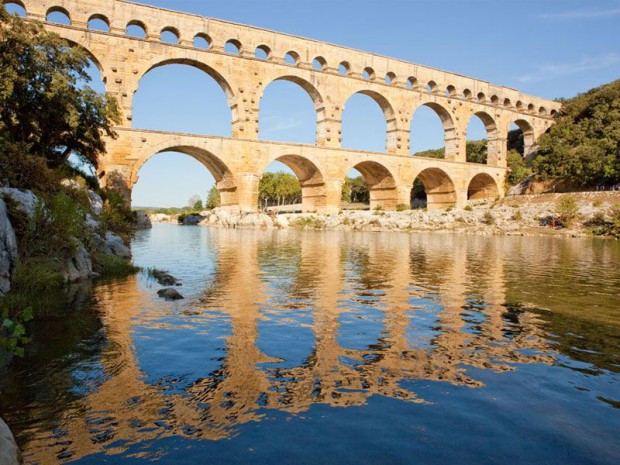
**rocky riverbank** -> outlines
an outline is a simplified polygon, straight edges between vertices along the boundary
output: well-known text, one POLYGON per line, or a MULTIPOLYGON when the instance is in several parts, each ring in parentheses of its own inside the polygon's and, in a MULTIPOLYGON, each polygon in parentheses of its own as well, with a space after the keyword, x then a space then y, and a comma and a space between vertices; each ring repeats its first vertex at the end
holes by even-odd
MULTIPOLYGON (((396 212, 379 210, 369 211, 342 211, 336 214, 326 215, 308 213, 269 215, 262 213, 239 213, 218 209, 203 212, 195 224, 233 228, 322 229, 331 230, 382 231, 445 231, 457 233, 523 235, 558 234, 581 236, 592 234, 593 226, 596 222, 612 224, 616 210, 620 204, 620 193, 589 193, 577 196, 571 195, 575 202, 574 218, 569 222, 567 218, 562 219, 560 200, 568 195, 556 194, 508 198, 498 202, 480 203, 462 209, 432 210, 419 209, 396 212)), ((175 223, 177 219, 161 215, 151 216, 151 221, 175 223)))
MULTIPOLYGON (((83 224, 71 224, 72 229, 79 232, 79 237, 68 237, 67 250, 71 250, 61 263, 55 263, 55 271, 60 273, 65 283, 74 283, 100 276, 94 265, 97 259, 108 263, 112 260, 128 262, 131 260, 131 251, 125 240, 118 234, 106 227, 104 220, 104 202, 100 195, 75 183, 68 182, 66 188, 79 190, 88 198, 88 206, 83 218, 83 224)), ((19 250, 20 241, 27 248, 28 239, 20 236, 36 237, 42 233, 36 229, 41 222, 49 223, 55 221, 59 213, 46 205, 44 200, 31 191, 5 187, 0 189, 0 297, 11 290, 11 280, 17 269, 22 255, 29 250, 19 250)), ((38 237, 37 240, 53 240, 53 237, 43 238, 38 237)), ((148 227, 149 223, 145 220, 144 227, 148 227)))

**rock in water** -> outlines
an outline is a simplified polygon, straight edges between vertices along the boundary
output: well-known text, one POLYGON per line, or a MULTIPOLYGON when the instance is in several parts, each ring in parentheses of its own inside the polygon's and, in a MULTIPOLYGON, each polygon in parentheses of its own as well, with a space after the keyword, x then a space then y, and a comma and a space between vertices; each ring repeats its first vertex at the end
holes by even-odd
POLYGON ((163 286, 181 286, 178 280, 167 272, 165 271, 155 269, 152 271, 152 275, 159 284, 163 286))
POLYGON ((139 211, 137 212, 136 213, 136 228, 140 230, 148 229, 152 229, 152 224, 150 219, 148 215, 144 212, 143 211, 139 211))
POLYGON ((158 291, 158 295, 168 301, 185 299, 184 298, 176 289, 172 288, 166 288, 158 291))
POLYGON ((189 225, 193 226, 197 225, 206 218, 201 215, 195 214, 191 214, 189 215, 188 215, 183 218, 182 225, 189 225))
POLYGON ((19 449, 10 430, 4 421, 0 418, 0 465, 20 465, 24 463, 19 449))
POLYGON ((8 212, 4 201, 0 200, 0 295, 5 294, 10 291, 10 279, 16 265, 18 255, 16 238, 14 230, 8 218, 8 212))

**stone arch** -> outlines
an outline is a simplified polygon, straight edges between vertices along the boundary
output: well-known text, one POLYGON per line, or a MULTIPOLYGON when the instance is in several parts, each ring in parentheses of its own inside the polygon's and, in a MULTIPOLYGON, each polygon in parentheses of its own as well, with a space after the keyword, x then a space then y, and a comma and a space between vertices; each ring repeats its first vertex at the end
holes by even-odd
POLYGON ((265 91, 270 84, 277 81, 286 81, 294 83, 303 89, 309 96, 313 102, 317 117, 317 127, 316 131, 317 137, 321 132, 322 125, 325 124, 326 115, 324 101, 323 97, 316 87, 308 81, 300 77, 292 75, 285 75, 277 77, 263 87, 259 101, 259 106, 265 91))
MULTIPOLYGON (((453 116, 450 111, 440 104, 435 102, 427 102, 420 105, 431 108, 439 118, 444 130, 444 141, 445 153, 444 158, 451 159, 455 157, 457 152, 457 144, 456 129, 453 116)), ((420 107, 419 107, 414 110, 411 120, 412 122, 411 126, 413 127, 414 119, 415 114, 420 107)))
POLYGON ((207 168, 216 181, 216 185, 221 197, 221 206, 224 207, 238 205, 238 197, 236 181, 234 176, 226 164, 218 157, 212 153, 204 149, 185 145, 180 145, 164 143, 144 154, 136 161, 131 170, 128 187, 130 191, 137 182, 139 178, 139 171, 149 159, 158 154, 165 152, 175 152, 184 154, 190 156, 198 161, 207 168))
POLYGON ((15 5, 19 7, 23 10, 24 14, 24 16, 27 16, 27 10, 25 4, 20 0, 3 0, 2 3, 3 5, 7 6, 11 5, 15 5))
POLYGON ((468 183, 467 198, 469 200, 494 199, 500 196, 498 186, 494 178, 490 175, 486 173, 479 173, 472 178, 468 183))
POLYGON ((237 55, 237 56, 241 55, 241 54, 243 50, 242 45, 240 41, 236 39, 229 39, 229 40, 225 42, 225 52, 232 55, 237 55))
POLYGON ((376 73, 372 67, 365 67, 363 70, 362 75, 363 79, 371 81, 374 81, 376 77, 376 73))
POLYGON ((417 77, 412 76, 407 77, 406 86, 408 89, 415 90, 418 88, 419 84, 417 77))
POLYGON ((397 77, 395 73, 390 71, 386 74, 385 79, 386 84, 390 85, 395 84, 396 84, 397 77))
POLYGON ((47 10, 46 15, 46 21, 50 21, 49 18, 51 14, 55 13, 59 13, 63 15, 68 19, 69 23, 69 25, 72 24, 71 16, 68 10, 61 6, 52 6, 47 10))
POLYGON ((351 166, 347 173, 352 169, 357 170, 363 177, 368 187, 370 198, 370 208, 374 209, 379 207, 385 210, 394 210, 398 202, 397 184, 395 178, 392 173, 386 166, 374 161, 364 161, 351 166))
POLYGON ((514 123, 521 131, 523 135, 523 157, 529 157, 534 152, 536 143, 535 131, 531 123, 524 119, 520 118, 510 122, 506 130, 507 134, 510 132, 510 126, 514 123))
POLYGON ((72 47, 77 47, 84 51, 90 60, 94 63, 98 70, 104 84, 105 86, 107 83, 107 78, 104 72, 104 67, 98 57, 85 46, 77 42, 67 39, 62 38, 72 47))
POLYGON ((194 36, 193 43, 194 48, 209 49, 210 49, 212 42, 212 40, 208 34, 204 33, 198 33, 194 36))
MULTIPOLYGON (((129 36, 128 31, 130 27, 135 27, 140 28, 143 32, 143 37, 137 37, 140 38, 147 38, 148 36, 148 31, 147 27, 145 23, 139 20, 130 20, 127 24, 127 25, 125 29, 126 34, 129 36)), ((136 37, 138 36, 131 35, 131 36, 136 37)))
POLYGON ((102 14, 93 14, 88 18, 87 25, 88 29, 92 29, 91 24, 92 21, 99 21, 103 22, 107 26, 107 30, 103 32, 109 32, 110 30, 110 21, 108 17, 102 14))
POLYGON ((469 101, 473 100, 473 94, 471 90, 467 88, 463 90, 463 97, 464 99, 469 101))
POLYGON ((446 172, 439 168, 427 168, 420 172, 415 179, 420 181, 423 186, 427 201, 427 207, 429 210, 438 209, 445 209, 455 206, 457 201, 455 185, 451 178, 446 172))
POLYGON ((438 92, 438 87, 437 83, 433 80, 432 80, 427 83, 426 91, 429 93, 433 94, 438 92))
POLYGON ((293 171, 299 181, 302 191, 302 212, 317 212, 327 207, 327 197, 325 188, 325 184, 322 172, 315 162, 303 156, 297 155, 283 155, 270 160, 264 168, 263 173, 268 165, 275 161, 281 162, 293 171))
POLYGON ((446 96, 449 97, 455 97, 457 93, 455 86, 451 85, 448 85, 446 89, 446 96))
MULTIPOLYGON (((485 128, 487 136, 487 155, 486 164, 491 160, 496 160, 498 148, 496 145, 498 138, 498 130, 494 118, 486 112, 482 111, 477 111, 469 118, 468 123, 469 124, 475 116, 481 120, 485 128)), ((466 161, 467 159, 467 153, 466 155, 466 161)))
POLYGON ((268 60, 271 58, 271 54, 272 52, 271 48, 266 45, 262 44, 262 45, 257 46, 255 50, 255 58, 256 58, 264 60, 268 60))
POLYGON ((164 34, 169 33, 173 35, 175 39, 174 42, 170 43, 179 44, 181 40, 181 37, 180 32, 176 27, 170 26, 166 26, 161 30, 160 37, 160 41, 164 42, 164 34))
POLYGON ((314 58, 312 65, 313 65, 313 69, 319 70, 323 70, 323 71, 327 69, 327 62, 325 58, 321 56, 318 56, 314 58))
POLYGON ((288 51, 285 55, 284 57, 284 61, 288 64, 289 64, 293 66, 299 66, 301 60, 300 56, 297 52, 293 51, 288 51))
POLYGON ((346 61, 342 61, 339 65, 338 70, 339 74, 349 76, 351 71, 351 67, 350 63, 346 61))
POLYGON ((213 68, 199 61, 187 58, 174 58, 161 61, 153 64, 140 75, 139 81, 143 79, 150 71, 164 66, 176 64, 192 66, 204 72, 217 82, 227 96, 228 102, 231 109, 233 122, 237 120, 237 113, 235 95, 231 86, 225 78, 213 68))
POLYGON ((386 144, 385 149, 387 152, 390 148, 390 133, 397 131, 397 121, 396 114, 392 105, 386 97, 375 91, 364 89, 362 89, 349 96, 346 101, 343 110, 346 106, 346 102, 350 100, 353 95, 360 94, 370 97, 379 107, 383 113, 386 126, 386 144))

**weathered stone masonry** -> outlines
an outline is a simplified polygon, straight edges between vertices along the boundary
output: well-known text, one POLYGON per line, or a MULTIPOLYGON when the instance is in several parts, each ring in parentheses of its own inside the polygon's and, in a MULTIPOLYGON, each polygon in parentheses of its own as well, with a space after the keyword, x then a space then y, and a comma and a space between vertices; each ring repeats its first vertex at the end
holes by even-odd
POLYGON ((397 204, 408 204, 411 188, 416 177, 423 181, 431 209, 465 205, 468 199, 502 196, 505 188, 507 134, 511 123, 516 123, 524 132, 526 156, 534 150, 537 138, 553 124, 553 116, 560 108, 559 103, 522 94, 515 90, 459 75, 364 52, 248 26, 117 0, 3 0, 24 6, 28 20, 41 22, 50 30, 87 50, 103 76, 107 92, 117 97, 123 113, 117 139, 108 141, 106 154, 99 163, 101 182, 124 188, 129 196, 141 166, 156 153, 173 150, 193 156, 207 167, 216 179, 225 207, 256 210, 259 178, 271 161, 278 160, 289 166, 301 180, 304 210, 326 212, 339 210, 341 186, 348 171, 354 167, 364 175, 371 191, 371 205, 393 210, 397 204), (132 129, 132 101, 140 80, 150 70, 168 64, 188 64, 204 71, 218 82, 227 96, 231 112, 232 138, 225 138, 132 129), (313 99, 317 116, 317 135, 315 145, 258 141, 260 99, 266 87, 275 80, 287 80, 300 85, 313 99), (385 153, 341 149, 341 116, 346 101, 355 93, 367 94, 378 103, 384 113, 387 125, 385 153), (421 105, 427 105, 439 115, 445 131, 445 160, 409 156, 411 118, 421 105), (489 151, 488 164, 466 163, 466 130, 472 115, 479 116, 487 128, 489 151), (70 17, 70 26, 46 22, 50 13, 58 11, 70 17), (100 19, 110 27, 108 32, 90 30, 87 25, 91 19, 100 19), (125 32, 130 24, 144 28, 145 38, 131 37, 125 32), (163 43, 160 36, 167 31, 178 37, 178 44, 163 43), (240 53, 226 53, 226 43, 234 44, 240 53), (198 36, 209 48, 199 48, 193 43, 198 36), (268 54, 266 59, 255 58, 257 48, 268 54))

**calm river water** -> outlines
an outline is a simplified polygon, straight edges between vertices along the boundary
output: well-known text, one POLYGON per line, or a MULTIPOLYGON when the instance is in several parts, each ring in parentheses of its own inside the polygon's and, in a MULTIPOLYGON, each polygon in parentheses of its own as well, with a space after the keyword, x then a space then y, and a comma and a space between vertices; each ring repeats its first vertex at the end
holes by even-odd
POLYGON ((524 237, 484 237, 437 234, 365 233, 233 230, 157 225, 135 237, 133 249, 137 265, 165 269, 182 280, 183 302, 166 302, 156 297, 159 286, 144 273, 122 282, 99 284, 93 289, 75 289, 72 312, 50 310, 49 320, 34 326, 29 354, 0 376, 0 414, 14 430, 28 463, 35 464, 213 464, 620 464, 620 243, 613 241, 524 237))

